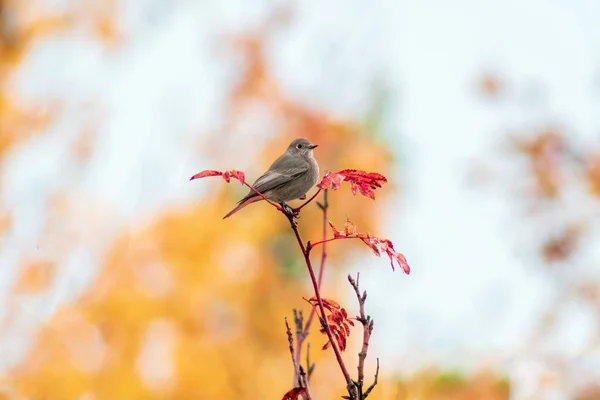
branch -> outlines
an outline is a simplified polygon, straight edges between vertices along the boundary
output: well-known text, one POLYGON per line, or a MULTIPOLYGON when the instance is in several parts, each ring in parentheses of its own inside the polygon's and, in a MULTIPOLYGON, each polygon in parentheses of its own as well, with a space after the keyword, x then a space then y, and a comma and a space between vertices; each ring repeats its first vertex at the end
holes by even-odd
POLYGON ((288 339, 290 353, 292 360, 294 368, 294 377, 292 385, 294 387, 300 387, 305 389, 303 396, 305 400, 311 400, 311 397, 309 391, 307 378, 303 368, 298 362, 294 355, 293 338, 291 330, 287 320, 287 318, 285 318, 286 331, 288 339))
POLYGON ((297 360, 295 356, 293 344, 293 338, 291 330, 286 317, 285 319, 286 331, 288 339, 290 354, 292 359, 294 370, 294 376, 292 386, 295 387, 296 385, 300 385, 301 387, 301 383, 298 378, 298 372, 299 368, 297 360))
POLYGON ((298 212, 307 205, 320 193, 322 189, 320 188, 318 188, 318 189, 314 195, 301 205, 297 208, 296 207, 296 212, 298 212))
MULTIPOLYGON (((308 335, 310 327, 316 311, 316 306, 313 306, 303 330, 301 327, 301 333, 297 337, 296 358, 300 360, 301 349, 304 341, 308 335)), ((323 203, 316 202, 317 204, 322 211, 323 217, 322 234, 324 240, 327 234, 327 223, 328 225, 327 213, 329 205, 328 200, 328 192, 326 188, 323 193, 324 194, 323 203)), ((322 246, 321 259, 318 274, 317 287, 321 289, 324 267, 327 254, 325 245, 322 246)), ((309 379, 311 374, 311 367, 309 363, 307 366, 309 379)), ((317 195, 315 194, 309 201, 317 195)), ((302 205, 297 211, 307 203, 302 205)), ((317 194, 322 190, 320 188, 317 194)))
MULTIPOLYGON (((301 349, 303 342, 304 338, 303 331, 303 315, 302 310, 293 309, 294 320, 296 331, 295 330, 296 336, 296 347, 295 356, 296 360, 300 360, 301 354, 301 349)), ((298 378, 297 374, 298 370, 294 370, 294 383, 298 378)), ((311 366, 307 366, 308 369, 311 366)), ((297 362, 301 365, 299 361, 297 362)), ((310 370, 309 373, 310 376, 310 370)))
POLYGON ((305 400, 311 400, 311 396, 309 390, 307 374, 301 364, 299 367, 300 379, 302 385, 305 389, 305 400))
POLYGON ((361 296, 359 285, 359 273, 358 273, 355 281, 350 274, 348 276, 348 280, 352 286, 356 294, 359 304, 359 315, 356 319, 363 325, 363 344, 361 350, 358 354, 359 358, 358 365, 358 381, 355 382, 355 385, 358 389, 359 399, 362 400, 366 398, 368 393, 376 386, 379 367, 379 363, 377 361, 377 371, 375 377, 375 381, 369 388, 367 392, 363 393, 364 379, 364 364, 367 356, 370 338, 373 328, 374 323, 370 316, 366 315, 364 309, 364 305, 367 297, 367 293, 365 290, 361 296))
POLYGON ((193 175, 189 181, 201 178, 216 176, 221 176, 225 181, 229 183, 232 177, 237 180, 242 184, 246 186, 253 191, 264 200, 275 207, 280 211, 283 211, 283 208, 275 203, 266 198, 263 194, 251 185, 245 181, 245 175, 242 171, 234 170, 225 171, 225 172, 213 170, 205 170, 193 175))
POLYGON ((309 244, 308 249, 309 252, 315 247, 319 245, 324 245, 329 242, 337 240, 352 239, 358 237, 333 237, 331 238, 325 239, 312 243, 309 244))
POLYGON ((368 398, 367 397, 377 384, 378 383, 379 365, 379 358, 377 358, 377 363, 376 372, 374 376, 374 381, 364 393, 363 398, 364 399, 368 398))
POLYGON ((352 380, 349 374, 341 356, 341 353, 337 345, 326 317, 325 311, 319 288, 310 259, 308 251, 299 233, 297 224, 292 213, 285 213, 288 219, 304 257, 308 269, 315 294, 322 317, 320 319, 333 349, 337 361, 346 381, 347 387, 352 387, 352 380))

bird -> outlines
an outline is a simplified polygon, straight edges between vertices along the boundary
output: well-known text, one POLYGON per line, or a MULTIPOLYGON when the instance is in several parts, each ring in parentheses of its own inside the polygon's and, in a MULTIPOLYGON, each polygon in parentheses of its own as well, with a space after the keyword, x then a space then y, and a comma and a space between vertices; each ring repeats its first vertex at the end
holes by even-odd
MULTIPOLYGON (((319 177, 319 168, 314 156, 313 151, 318 145, 313 144, 305 138, 297 138, 290 143, 285 152, 274 161, 266 172, 257 179, 252 186, 269 200, 276 202, 289 209, 286 202, 303 197, 316 183, 319 177)), ((226 214, 223 219, 227 218, 248 205, 264 199, 251 189, 246 196, 239 200, 236 207, 226 214)))

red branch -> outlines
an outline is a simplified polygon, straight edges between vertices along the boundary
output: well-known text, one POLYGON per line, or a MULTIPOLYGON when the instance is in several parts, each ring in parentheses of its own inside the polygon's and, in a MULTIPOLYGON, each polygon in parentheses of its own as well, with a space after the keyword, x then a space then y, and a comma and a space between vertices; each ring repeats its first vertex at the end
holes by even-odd
POLYGON ((352 386, 352 380, 345 365, 341 356, 341 353, 334 339, 331 329, 327 320, 324 307, 319 288, 310 259, 309 252, 302 239, 299 233, 296 221, 294 219, 294 215, 290 213, 285 213, 288 219, 304 257, 311 280, 319 308, 322 316, 321 321, 332 347, 337 361, 344 376, 348 388, 352 386))
MULTIPOLYGON (((312 321, 316 312, 316 304, 311 309, 309 316, 303 328, 301 327, 301 331, 297 336, 296 359, 299 360, 303 343, 307 336, 308 336, 312 321)), ((328 193, 326 188, 323 192, 323 203, 316 203, 321 208, 323 216, 322 229, 322 236, 325 240, 327 233, 327 223, 328 225, 327 214, 329 205, 328 200, 328 193)), ((318 275, 317 285, 320 291, 322 282, 324 267, 327 255, 326 250, 326 245, 323 243, 321 250, 321 257, 318 275)), ((316 196, 314 196, 296 210, 302 209, 301 208, 310 201, 316 196)), ((320 188, 317 194, 322 190, 320 188)), ((310 368, 309 364, 306 368, 310 368)))
MULTIPOLYGON (((312 201, 320 193, 322 189, 320 188, 318 188, 314 195, 301 205, 297 208, 296 207, 295 211, 298 212, 312 201)), ((325 195, 326 197, 326 194, 325 195)))
POLYGON ((279 211, 283 211, 282 207, 266 198, 263 194, 256 189, 245 181, 245 176, 244 172, 235 170, 230 170, 225 172, 213 170, 205 170, 193 175, 190 179, 190 181, 196 179, 213 176, 222 176, 225 181, 229 183, 231 178, 237 179, 241 184, 246 186, 253 191, 264 200, 273 206, 279 211))
POLYGON ((341 356, 346 344, 346 338, 350 332, 349 327, 353 323, 343 308, 333 300, 322 298, 320 293, 326 256, 326 243, 336 240, 355 238, 364 242, 378 257, 384 252, 389 256, 393 270, 395 260, 408 275, 410 268, 403 254, 396 252, 391 241, 358 232, 353 223, 347 220, 343 231, 338 230, 329 222, 334 234, 333 238, 327 238, 327 189, 337 190, 343 181, 350 183, 353 194, 358 192, 367 197, 375 199, 374 191, 388 180, 378 173, 347 169, 334 173, 328 172, 317 186, 315 194, 298 208, 293 209, 285 204, 279 205, 271 201, 245 181, 245 173, 236 170, 224 171, 206 170, 192 176, 190 180, 212 176, 222 176, 226 182, 230 182, 231 178, 236 179, 285 215, 289 221, 305 260, 315 295, 309 301, 313 306, 307 321, 303 325, 302 314, 293 310, 296 327, 296 348, 294 349, 292 332, 286 318, 286 329, 290 353, 294 367, 293 388, 284 395, 283 400, 296 400, 301 396, 306 400, 311 399, 308 387, 308 380, 314 365, 310 364, 307 351, 307 374, 300 362, 301 350, 318 307, 321 326, 321 332, 327 335, 328 341, 323 349, 331 346, 345 380, 349 396, 343 396, 344 399, 365 400, 377 383, 379 368, 379 358, 373 383, 363 393, 364 379, 364 366, 368 350, 370 337, 373 329, 373 320, 363 312, 367 293, 360 294, 357 275, 356 282, 349 274, 348 279, 354 289, 358 299, 360 308, 359 314, 356 318, 363 326, 363 343, 359 356, 357 381, 352 380, 341 356), (323 230, 322 241, 304 243, 298 231, 297 218, 300 210, 314 200, 322 190, 324 194, 324 203, 317 203, 323 212, 323 230), (322 245, 321 259, 317 279, 310 258, 310 251, 317 245, 322 245))
POLYGON ((313 243, 309 243, 308 248, 307 248, 309 252, 318 245, 323 245, 328 242, 337 240, 350 239, 354 238, 359 239, 373 250, 374 253, 379 257, 382 253, 386 253, 390 259, 392 270, 395 270, 394 261, 398 263, 406 274, 410 274, 410 267, 404 255, 395 250, 393 244, 390 240, 376 237, 366 233, 358 233, 355 225, 348 219, 347 219, 344 230, 337 230, 334 225, 330 222, 329 223, 334 233, 334 237, 326 239, 313 243))

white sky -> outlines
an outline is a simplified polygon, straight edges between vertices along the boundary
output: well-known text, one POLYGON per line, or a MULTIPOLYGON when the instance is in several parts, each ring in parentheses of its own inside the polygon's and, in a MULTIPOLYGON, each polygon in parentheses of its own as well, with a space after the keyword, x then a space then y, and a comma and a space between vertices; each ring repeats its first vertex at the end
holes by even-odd
MULTIPOLYGON (((530 127, 549 120, 566 124, 586 142, 597 143, 600 126, 600 3, 596 1, 537 0, 523 1, 299 1, 292 24, 276 35, 269 50, 272 67, 289 95, 339 114, 353 116, 365 110, 373 78, 383 76, 395 95, 386 125, 390 140, 403 159, 403 170, 397 173, 403 196, 387 206, 393 215, 384 231, 408 257, 414 272, 408 277, 390 270, 386 260, 361 260, 362 286, 370 292, 368 308, 377 321, 372 353, 386 354, 387 363, 406 371, 433 361, 467 368, 492 362, 517 371, 518 398, 526 398, 528 377, 536 373, 535 361, 519 359, 520 346, 536 315, 552 297, 553 288, 529 257, 516 252, 517 237, 523 229, 509 191, 465 187, 465 176, 473 159, 489 159, 504 128, 530 127), (495 105, 480 101, 473 89, 478 76, 489 69, 505 76, 511 101, 495 105), (541 102, 530 106, 523 88, 541 87, 541 102)), ((125 0, 121 1, 127 44, 111 54, 80 36, 63 35, 37 44, 15 79, 14 87, 24 98, 59 97, 67 100, 66 116, 43 137, 20 147, 1 168, 5 185, 1 200, 13 208, 16 229, 0 243, 0 296, 4 296, 14 276, 18 257, 35 253, 35 241, 44 225, 44 198, 66 186, 80 199, 95 198, 120 215, 119 226, 107 223, 94 250, 83 243, 65 263, 57 286, 46 298, 21 305, 25 311, 13 331, 33 326, 83 287, 93 275, 95 255, 109 245, 110 232, 146 218, 154 209, 191 200, 199 194, 180 178, 202 167, 191 151, 199 132, 213 129, 221 124, 219 110, 236 71, 225 54, 215 47, 218 36, 257 25, 272 2, 218 1, 175 1, 167 8, 162 1, 125 0), (89 168, 78 172, 65 157, 65 149, 88 120, 102 115, 102 129, 89 168)), ((564 347, 575 354, 591 329, 584 312, 575 309, 564 347)), ((11 360, 23 349, 6 340, 0 343, 0 359, 11 360)), ((562 399, 560 393, 546 398, 562 399)))

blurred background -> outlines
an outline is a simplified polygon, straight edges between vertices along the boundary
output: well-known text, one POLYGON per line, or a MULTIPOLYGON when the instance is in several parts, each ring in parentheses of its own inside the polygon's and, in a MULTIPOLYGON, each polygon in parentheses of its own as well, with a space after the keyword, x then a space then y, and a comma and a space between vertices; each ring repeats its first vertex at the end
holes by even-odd
MULTIPOLYGON (((0 398, 65 400, 136 399, 279 399, 291 387, 292 371, 283 319, 295 308, 305 309, 312 288, 286 221, 264 204, 253 205, 231 219, 220 220, 245 191, 236 181, 228 185, 218 178, 189 182, 189 176, 204 169, 241 169, 254 181, 294 137, 306 137, 320 145, 315 154, 323 171, 350 168, 381 172, 390 180, 373 200, 351 194, 348 186, 330 194, 330 219, 340 228, 348 215, 362 231, 391 239, 412 265, 412 273, 392 272, 386 259, 375 258, 367 247, 350 241, 330 245, 323 295, 337 300, 355 315, 358 306, 344 276, 361 271, 361 287, 368 291, 367 311, 376 321, 365 375, 373 377, 376 357, 381 361, 380 382, 371 396, 376 399, 600 399, 600 3, 594 0, 331 1, 71 0, 0 0, 0 398)), ((344 382, 331 353, 318 351, 325 339, 313 328, 311 357, 317 362, 311 388, 315 399, 340 398, 344 382)), ((304 238, 315 240, 322 234, 319 210, 313 205, 304 211, 299 225, 304 238)), ((360 339, 354 332, 345 355, 353 373, 360 339)))

